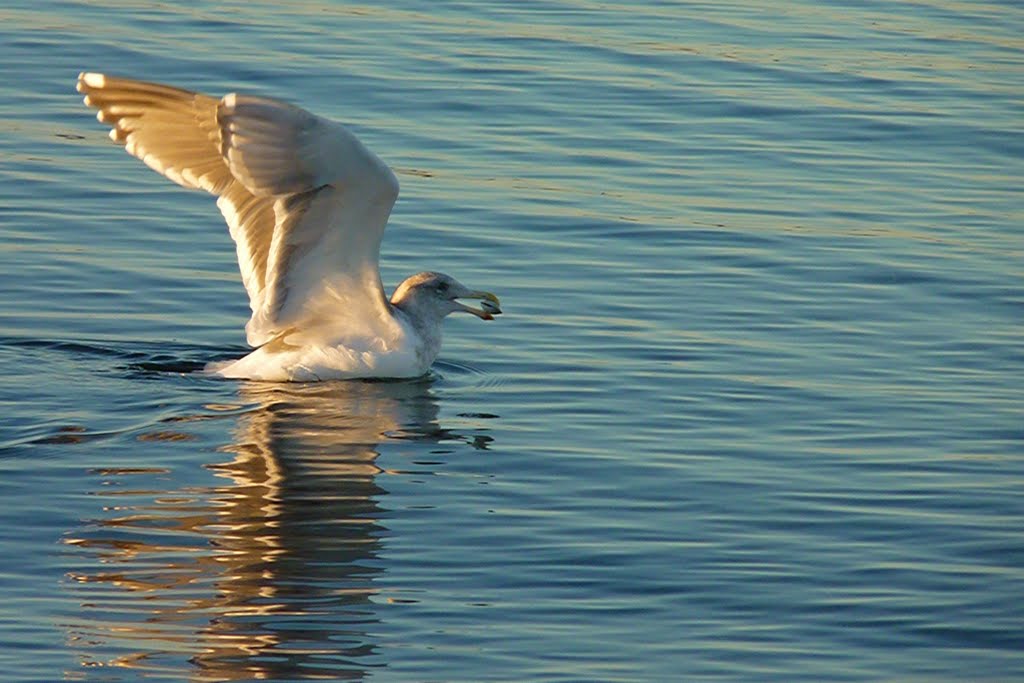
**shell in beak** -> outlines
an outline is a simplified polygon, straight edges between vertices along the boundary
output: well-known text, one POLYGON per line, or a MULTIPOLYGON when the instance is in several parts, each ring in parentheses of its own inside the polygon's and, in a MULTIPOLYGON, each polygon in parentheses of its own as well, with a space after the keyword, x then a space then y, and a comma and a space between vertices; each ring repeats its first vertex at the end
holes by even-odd
POLYGON ((495 315, 501 314, 500 302, 497 296, 492 293, 484 291, 471 291, 463 295, 461 295, 456 299, 473 299, 480 300, 481 304, 480 309, 464 304, 460 301, 456 301, 459 310, 462 310, 472 314, 484 320, 493 320, 495 315))

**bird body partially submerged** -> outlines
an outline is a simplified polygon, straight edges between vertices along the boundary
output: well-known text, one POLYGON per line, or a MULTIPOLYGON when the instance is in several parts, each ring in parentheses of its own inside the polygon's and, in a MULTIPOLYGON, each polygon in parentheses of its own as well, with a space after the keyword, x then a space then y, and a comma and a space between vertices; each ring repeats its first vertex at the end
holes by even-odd
POLYGON ((147 165, 182 186, 214 194, 236 246, 239 265, 253 314, 245 327, 249 344, 260 348, 242 359, 209 368, 222 376, 283 381, 360 377, 412 377, 425 373, 440 351, 441 321, 450 311, 465 310, 487 320, 501 312, 494 294, 468 289, 446 275, 420 272, 401 283, 390 300, 384 295, 378 264, 381 239, 399 188, 395 174, 345 127, 278 100, 234 94, 219 99, 174 87, 82 72, 77 87, 102 122, 112 126, 110 136, 147 165), (455 301, 459 298, 482 299, 485 307, 478 310, 455 301))
POLYGON ((321 328, 315 328, 289 330, 237 360, 209 364, 206 369, 222 377, 240 379, 256 379, 268 381, 316 381, 336 379, 417 377, 426 373, 440 349, 439 324, 437 337, 429 331, 423 333, 404 320, 404 316, 398 311, 395 326, 397 333, 390 339, 368 340, 365 336, 356 341, 350 337, 347 343, 324 343, 323 339, 332 339, 338 335, 321 328))

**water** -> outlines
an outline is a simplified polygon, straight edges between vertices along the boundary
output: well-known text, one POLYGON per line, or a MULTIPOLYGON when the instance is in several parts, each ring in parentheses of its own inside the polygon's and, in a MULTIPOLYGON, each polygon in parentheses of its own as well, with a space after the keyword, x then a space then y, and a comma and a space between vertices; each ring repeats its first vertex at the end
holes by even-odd
POLYGON ((757 681, 1024 681, 1023 227, 1024 16, 1015 2, 600 3, 587 1, 497 3, 273 3, 13 2, 0 12, 0 499, 0 663, 6 680, 757 681), (190 372, 207 361, 242 355, 247 307, 227 233, 209 197, 177 188, 113 146, 72 89, 83 68, 204 89, 278 95, 345 122, 398 171, 403 190, 384 244, 383 277, 390 288, 409 272, 436 268, 501 296, 507 314, 489 324, 467 316, 448 320, 442 359, 424 380, 281 386, 214 380, 190 372))

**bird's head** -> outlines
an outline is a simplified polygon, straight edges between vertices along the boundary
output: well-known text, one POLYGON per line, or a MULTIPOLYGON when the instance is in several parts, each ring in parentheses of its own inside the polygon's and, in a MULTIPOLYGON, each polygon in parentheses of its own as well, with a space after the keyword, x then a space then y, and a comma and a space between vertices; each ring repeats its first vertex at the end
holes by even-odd
POLYGON ((446 274, 431 272, 422 272, 407 278, 396 289, 391 298, 391 304, 413 315, 431 317, 440 319, 455 311, 465 311, 485 320, 493 320, 493 316, 501 314, 499 298, 490 292, 470 289, 446 274), (479 308, 467 305, 459 300, 476 300, 480 302, 479 308))

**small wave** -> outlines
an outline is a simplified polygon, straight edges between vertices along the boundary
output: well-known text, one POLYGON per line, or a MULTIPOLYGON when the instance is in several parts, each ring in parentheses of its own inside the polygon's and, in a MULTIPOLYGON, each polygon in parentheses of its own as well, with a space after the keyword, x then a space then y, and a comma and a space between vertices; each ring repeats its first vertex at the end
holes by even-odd
POLYGON ((135 343, 118 347, 103 342, 44 339, 0 338, 0 346, 21 350, 30 350, 36 353, 52 353, 81 358, 107 358, 117 360, 109 369, 124 371, 129 377, 150 378, 168 375, 199 374, 210 362, 228 360, 244 355, 246 349, 240 347, 228 348, 188 344, 162 343, 158 346, 154 343, 135 343))

